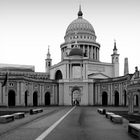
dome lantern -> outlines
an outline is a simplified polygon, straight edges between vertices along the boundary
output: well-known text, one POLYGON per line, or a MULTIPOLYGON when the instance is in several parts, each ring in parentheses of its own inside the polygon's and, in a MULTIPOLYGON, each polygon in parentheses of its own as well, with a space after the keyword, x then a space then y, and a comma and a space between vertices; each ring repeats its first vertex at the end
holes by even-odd
POLYGON ((79 7, 78 18, 82 18, 83 14, 81 10, 81 4, 79 7))

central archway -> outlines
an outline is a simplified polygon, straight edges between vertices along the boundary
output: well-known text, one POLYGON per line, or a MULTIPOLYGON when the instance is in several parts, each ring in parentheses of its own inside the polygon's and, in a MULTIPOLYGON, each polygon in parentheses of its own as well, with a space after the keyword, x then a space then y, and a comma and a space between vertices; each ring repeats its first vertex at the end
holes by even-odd
POLYGON ((51 101, 50 98, 50 94, 51 93, 47 92, 45 94, 45 105, 50 105, 51 101))
POLYGON ((10 90, 8 94, 8 106, 15 106, 15 100, 16 102, 15 97, 15 91, 11 90, 10 90))
POLYGON ((73 88, 72 91, 72 105, 80 105, 81 99, 81 93, 79 87, 77 87, 77 86, 73 88))
POLYGON ((103 106, 107 106, 108 104, 108 97, 107 92, 103 92, 102 95, 102 104, 103 106))
POLYGON ((38 94, 39 93, 35 92, 33 94, 33 106, 38 106, 38 94))

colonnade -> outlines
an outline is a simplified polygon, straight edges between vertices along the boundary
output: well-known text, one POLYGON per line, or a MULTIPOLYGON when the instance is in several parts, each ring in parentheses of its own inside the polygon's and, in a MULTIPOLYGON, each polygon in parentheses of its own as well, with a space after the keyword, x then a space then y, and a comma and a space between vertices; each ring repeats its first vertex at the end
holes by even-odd
MULTIPOLYGON (((88 57, 90 59, 99 61, 99 47, 94 45, 89 45, 81 44, 77 46, 81 49, 82 49, 84 56, 84 57, 88 57)), ((64 57, 67 57, 65 56, 69 54, 66 54, 67 49, 70 49, 70 48, 66 48, 68 47, 66 46, 62 48, 61 47, 61 51, 62 61, 64 57)), ((71 45, 71 49, 72 48, 75 46, 73 45, 71 45)))
POLYGON ((95 46, 91 45, 80 45, 80 49, 82 49, 84 54, 85 53, 86 53, 86 57, 88 57, 90 59, 99 60, 99 48, 95 46))

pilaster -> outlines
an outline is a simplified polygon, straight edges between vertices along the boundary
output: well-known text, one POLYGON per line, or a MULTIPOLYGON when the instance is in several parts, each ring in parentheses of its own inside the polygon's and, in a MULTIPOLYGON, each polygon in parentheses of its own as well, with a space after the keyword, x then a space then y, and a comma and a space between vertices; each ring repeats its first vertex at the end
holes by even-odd
POLYGON ((21 86, 20 82, 17 82, 17 91, 15 99, 16 97, 16 106, 19 106, 20 104, 20 98, 21 100, 20 94, 20 90, 21 86))
POLYGON ((59 83, 59 105, 64 105, 64 85, 61 83, 59 83))

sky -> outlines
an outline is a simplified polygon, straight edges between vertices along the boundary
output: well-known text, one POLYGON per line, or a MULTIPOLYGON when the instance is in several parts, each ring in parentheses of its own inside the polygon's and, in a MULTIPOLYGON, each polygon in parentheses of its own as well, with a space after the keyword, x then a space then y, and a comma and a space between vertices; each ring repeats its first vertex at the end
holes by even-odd
POLYGON ((40 72, 45 72, 45 61, 48 48, 48 45, 50 45, 50 51, 53 65, 61 61, 61 56, 60 45, 64 42, 64 38, 66 30, 68 26, 71 22, 77 18, 77 13, 79 9, 79 5, 81 4, 82 11, 83 13, 83 17, 91 23, 95 31, 97 38, 97 42, 101 44, 100 53, 100 62, 107 62, 111 63, 111 55, 113 52, 114 39, 116 40, 117 48, 120 55, 120 75, 123 75, 124 71, 124 58, 128 56, 129 68, 129 72, 134 73, 136 65, 140 68, 140 54, 139 50, 140 46, 140 0, 0 0, 0 63, 9 64, 31 65, 35 65, 35 71, 40 72))

